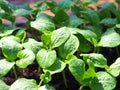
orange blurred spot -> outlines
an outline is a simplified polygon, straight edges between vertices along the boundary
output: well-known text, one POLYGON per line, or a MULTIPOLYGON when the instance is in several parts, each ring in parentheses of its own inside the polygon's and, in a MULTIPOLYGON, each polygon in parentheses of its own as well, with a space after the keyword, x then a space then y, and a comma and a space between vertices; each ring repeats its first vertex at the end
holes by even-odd
POLYGON ((88 6, 90 7, 96 10, 97 10, 97 6, 104 3, 109 2, 110 2, 114 3, 117 8, 118 6, 118 5, 115 0, 99 0, 98 2, 90 5, 88 6))
POLYGON ((49 10, 42 12, 46 14, 47 14, 51 16, 56 16, 49 10))

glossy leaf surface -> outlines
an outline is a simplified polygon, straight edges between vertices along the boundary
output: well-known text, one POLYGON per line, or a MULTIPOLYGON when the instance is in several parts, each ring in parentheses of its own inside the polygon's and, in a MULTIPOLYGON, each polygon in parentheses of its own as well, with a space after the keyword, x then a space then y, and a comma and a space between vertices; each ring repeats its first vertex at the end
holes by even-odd
POLYGON ((10 85, 9 87, 4 81, 0 80, 0 90, 4 90, 2 89, 7 90, 9 90, 10 85))
POLYGON ((95 66, 98 67, 104 68, 105 66, 106 64, 107 66, 107 61, 105 57, 101 54, 92 53, 90 54, 84 54, 80 55, 83 56, 83 59, 86 60, 88 59, 92 61, 95 66))
POLYGON ((77 50, 79 46, 79 41, 76 36, 72 35, 71 35, 69 39, 63 44, 59 47, 59 53, 61 57, 66 58, 67 55, 70 54, 74 54, 77 50))
POLYGON ((55 62, 56 58, 56 53, 53 49, 53 51, 48 51, 44 49, 41 49, 37 54, 37 61, 40 66, 40 67, 44 68, 48 68, 49 67, 55 62))
POLYGON ((51 38, 52 47, 57 47, 61 45, 69 38, 70 34, 70 32, 68 28, 67 27, 63 27, 58 29, 54 31, 53 32, 51 38))
POLYGON ((23 47, 26 49, 32 50, 35 54, 43 47, 43 43, 41 42, 36 41, 35 39, 29 38, 28 38, 24 44, 23 42, 23 47))
POLYGON ((42 86, 37 90, 55 90, 55 88, 47 84, 42 86))
POLYGON ((118 59, 111 65, 110 66, 108 72, 109 72, 114 76, 116 77, 119 76, 120 72, 120 58, 116 58, 118 59))
POLYGON ((108 74, 109 73, 103 72, 98 72, 97 74, 99 82, 101 83, 104 89, 105 90, 110 90, 114 89, 116 85, 116 81, 115 78, 108 74))
POLYGON ((5 59, 1 59, 3 60, 0 60, 0 78, 6 75, 12 68, 14 66, 15 62, 10 62, 5 59))
POLYGON ((39 18, 36 20, 31 22, 31 27, 35 28, 36 29, 41 32, 52 31, 56 28, 55 27, 54 25, 51 21, 44 19, 39 18))
POLYGON ((102 36, 101 39, 98 44, 98 46, 107 47, 115 47, 119 45, 120 45, 120 36, 115 30, 111 28, 112 29, 108 29, 102 36))
POLYGON ((8 60, 13 61, 17 58, 17 53, 22 49, 22 45, 19 43, 19 39, 17 37, 13 36, 6 36, 8 37, 3 37, 1 40, 2 47, 1 45, 2 51, 4 55, 8 60))
POLYGON ((16 61, 16 65, 21 68, 25 68, 29 65, 32 64, 35 58, 35 57, 34 53, 30 50, 25 49, 23 50, 19 52, 18 52, 17 56, 21 59, 16 61))
POLYGON ((46 71, 44 72, 48 71, 52 74, 58 73, 63 71, 66 65, 64 62, 58 59, 57 59, 52 66, 49 67, 43 70, 46 71))
POLYGON ((72 59, 71 61, 70 59, 69 65, 69 69, 72 74, 76 80, 77 80, 80 84, 82 80, 85 72, 85 65, 84 61, 83 61, 80 59, 72 59))
POLYGON ((29 79, 21 78, 17 80, 11 85, 11 86, 9 90, 38 90, 38 86, 35 80, 33 79, 29 79))

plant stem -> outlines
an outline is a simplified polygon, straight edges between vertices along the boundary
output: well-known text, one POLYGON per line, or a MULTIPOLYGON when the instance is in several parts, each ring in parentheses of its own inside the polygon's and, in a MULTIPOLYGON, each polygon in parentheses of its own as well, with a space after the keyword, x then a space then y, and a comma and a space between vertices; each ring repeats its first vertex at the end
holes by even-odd
POLYGON ((93 53, 99 53, 100 51, 100 47, 94 47, 93 53))
POLYGON ((85 85, 81 85, 79 89, 80 90, 82 90, 84 86, 85 85))
POLYGON ((42 85, 43 79, 42 79, 39 84, 38 87, 40 87, 42 85))
POLYGON ((38 68, 38 72, 42 71, 41 70, 40 65, 38 68))
POLYGON ((98 48, 94 47, 93 53, 95 53, 97 49, 98 48))
POLYGON ((100 53, 100 49, 102 48, 98 47, 97 48, 97 53, 100 53))
POLYGON ((13 72, 16 80, 18 78, 17 75, 16 70, 14 65, 13 68, 13 72))
POLYGON ((66 88, 68 88, 67 81, 65 74, 65 71, 62 71, 63 80, 66 88))

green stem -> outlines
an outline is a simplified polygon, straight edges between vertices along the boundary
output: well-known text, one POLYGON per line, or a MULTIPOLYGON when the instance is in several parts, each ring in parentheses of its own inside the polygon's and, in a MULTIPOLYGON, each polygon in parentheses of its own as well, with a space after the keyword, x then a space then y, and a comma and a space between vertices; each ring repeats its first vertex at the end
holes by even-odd
POLYGON ((80 90, 82 90, 84 86, 85 85, 81 85, 79 89, 80 90))
POLYGON ((17 75, 16 70, 14 65, 13 68, 13 72, 16 80, 18 78, 17 75))
POLYGON ((80 53, 79 49, 78 51, 77 49, 77 57, 79 57, 80 53))
POLYGON ((41 70, 40 65, 38 68, 38 72, 42 71, 41 70))
POLYGON ((39 84, 38 87, 40 87, 42 85, 43 79, 42 79, 39 84))
POLYGON ((96 53, 97 49, 97 47, 94 47, 93 53, 96 53))
POLYGON ((120 53, 118 47, 116 47, 116 51, 118 56, 120 56, 120 53))
POLYGON ((93 53, 99 53, 100 51, 100 47, 94 47, 93 53))
POLYGON ((97 53, 100 53, 100 49, 102 48, 98 47, 97 48, 97 53))
POLYGON ((66 88, 68 88, 67 81, 65 74, 65 71, 63 71, 62 74, 64 83, 66 88))

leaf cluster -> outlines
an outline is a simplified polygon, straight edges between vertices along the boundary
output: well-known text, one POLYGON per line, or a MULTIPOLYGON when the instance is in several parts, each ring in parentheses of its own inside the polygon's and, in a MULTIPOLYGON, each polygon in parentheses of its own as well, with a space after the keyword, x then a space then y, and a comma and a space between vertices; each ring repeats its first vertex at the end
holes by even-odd
POLYGON ((98 1, 99 0, 85 0, 82 2, 78 0, 63 0, 59 2, 55 2, 54 0, 41 0, 35 3, 34 10, 28 4, 17 6, 9 3, 5 0, 1 0, 0 3, 0 50, 1 48, 0 55, 0 79, 1 77, 0 84, 0 90, 4 89, 7 90, 55 90, 55 87, 48 85, 52 80, 52 76, 58 73, 62 73, 64 81, 66 88, 68 87, 67 82, 65 75, 66 69, 68 69, 75 79, 80 85, 79 90, 83 90, 83 87, 88 87, 92 90, 113 90, 116 86, 117 82, 116 78, 120 75, 120 55, 119 51, 120 39, 120 4, 119 0, 115 1, 119 3, 117 8, 114 3, 105 3, 98 6, 97 7, 98 10, 95 10, 89 7, 89 5, 98 1), (23 74, 25 69, 34 63, 38 63, 37 71, 39 74, 39 83, 34 79, 27 79, 23 74), (103 48, 116 48, 117 58, 112 64, 109 65, 106 63, 111 62, 103 55, 102 51, 103 48), (27 18, 26 27, 20 27, 16 26, 15 22, 15 18, 19 16, 27 18), (14 74, 16 81, 10 85, 7 85, 2 79, 11 73, 14 74), (2 22, 3 19, 9 20, 13 24, 7 25, 2 22), (46 10, 50 10, 53 15, 53 17, 45 13, 46 10), (23 71, 20 77, 16 71, 18 69, 23 71))

